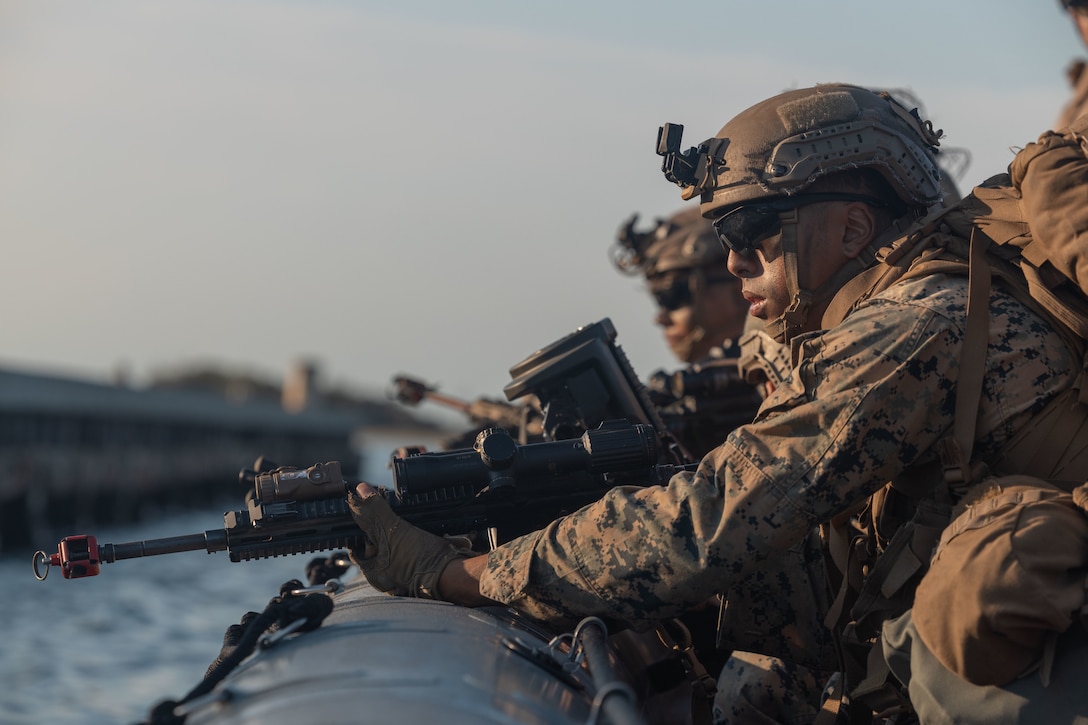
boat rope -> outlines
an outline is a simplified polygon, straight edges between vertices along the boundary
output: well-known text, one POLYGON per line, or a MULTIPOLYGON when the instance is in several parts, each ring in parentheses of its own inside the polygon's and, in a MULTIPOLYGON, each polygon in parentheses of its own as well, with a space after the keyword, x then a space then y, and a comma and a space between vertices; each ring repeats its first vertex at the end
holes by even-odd
POLYGON ((239 624, 231 625, 225 633, 223 646, 218 656, 208 669, 203 680, 180 700, 165 700, 157 704, 151 711, 149 719, 140 725, 183 725, 189 713, 211 700, 230 700, 229 692, 212 693, 212 689, 259 646, 266 648, 290 632, 315 630, 333 609, 333 600, 328 594, 338 588, 338 581, 331 589, 328 585, 319 588, 321 592, 315 592, 296 579, 284 583, 280 589, 280 596, 274 597, 262 613, 246 612, 239 624))

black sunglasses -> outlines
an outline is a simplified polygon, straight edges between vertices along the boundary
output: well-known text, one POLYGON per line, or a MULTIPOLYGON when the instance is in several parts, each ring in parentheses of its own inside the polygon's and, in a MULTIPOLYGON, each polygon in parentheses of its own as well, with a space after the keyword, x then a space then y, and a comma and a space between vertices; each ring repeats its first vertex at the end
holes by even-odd
POLYGON ((888 203, 873 197, 858 194, 829 192, 827 193, 813 193, 775 199, 769 201, 740 206, 731 210, 713 222, 713 226, 721 242, 727 251, 735 252, 743 256, 749 256, 755 251, 760 241, 779 233, 781 226, 780 213, 810 204, 829 201, 860 201, 879 208, 887 207, 888 203))
MULTIPOLYGON (((693 305, 694 301, 690 281, 687 275, 674 280, 670 286, 652 290, 652 295, 659 309, 670 312, 693 305)), ((705 280, 707 285, 721 284, 737 282, 738 278, 732 275, 716 277, 710 277, 705 280)))

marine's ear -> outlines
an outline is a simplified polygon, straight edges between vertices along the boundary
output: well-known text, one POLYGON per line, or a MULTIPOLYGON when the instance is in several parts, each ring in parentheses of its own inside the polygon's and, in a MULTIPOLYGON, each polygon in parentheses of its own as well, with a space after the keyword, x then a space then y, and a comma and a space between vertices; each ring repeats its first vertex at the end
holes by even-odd
POLYGON ((878 222, 874 209, 864 202, 847 202, 843 208, 842 251, 844 256, 850 259, 856 258, 871 243, 878 233, 878 222))

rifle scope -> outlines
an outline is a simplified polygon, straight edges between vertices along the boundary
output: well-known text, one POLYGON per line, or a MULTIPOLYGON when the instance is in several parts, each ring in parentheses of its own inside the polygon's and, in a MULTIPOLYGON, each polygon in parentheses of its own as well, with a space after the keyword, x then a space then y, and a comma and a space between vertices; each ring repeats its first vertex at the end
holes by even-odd
POLYGON ((514 485, 520 480, 559 477, 576 473, 615 473, 652 468, 657 462, 657 437, 653 427, 642 424, 631 424, 624 420, 604 421, 597 429, 587 431, 579 438, 519 445, 504 429, 489 429, 480 433, 473 448, 444 452, 422 453, 391 459, 397 499, 426 494, 453 487, 471 486, 478 491, 487 486, 491 491, 514 485))
POLYGON ((753 387, 741 379, 735 360, 730 359, 718 363, 681 369, 670 373, 659 371, 653 374, 647 384, 651 400, 663 404, 689 396, 700 397, 716 397, 730 394, 737 390, 750 391, 753 387))

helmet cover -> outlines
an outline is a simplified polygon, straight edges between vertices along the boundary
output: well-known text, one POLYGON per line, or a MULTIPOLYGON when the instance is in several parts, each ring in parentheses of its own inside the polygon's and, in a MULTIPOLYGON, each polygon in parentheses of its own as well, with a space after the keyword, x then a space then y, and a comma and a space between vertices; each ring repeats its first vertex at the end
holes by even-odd
POLYGON ((710 222, 701 216, 699 208, 692 206, 676 213, 666 219, 658 219, 655 226, 648 230, 640 232, 635 229, 639 215, 633 215, 619 230, 613 250, 612 259, 617 268, 628 274, 642 274, 648 279, 661 277, 671 272, 714 266, 719 266, 724 270, 727 259, 727 254, 710 222))
POLYGON ((709 218, 720 216, 724 210, 760 199, 798 194, 823 175, 868 166, 879 172, 907 205, 923 207, 939 202, 942 197, 941 175, 936 159, 941 132, 899 103, 891 94, 845 84, 825 84, 783 93, 751 106, 728 122, 715 137, 681 153, 679 149, 681 128, 669 123, 659 131, 658 153, 665 157, 663 168, 667 178, 682 187, 684 199, 700 195, 702 215, 709 218))

